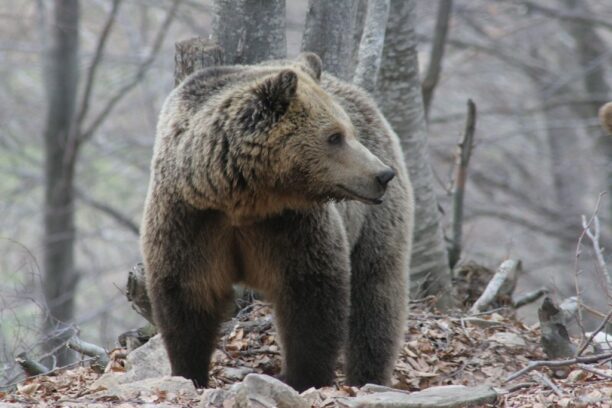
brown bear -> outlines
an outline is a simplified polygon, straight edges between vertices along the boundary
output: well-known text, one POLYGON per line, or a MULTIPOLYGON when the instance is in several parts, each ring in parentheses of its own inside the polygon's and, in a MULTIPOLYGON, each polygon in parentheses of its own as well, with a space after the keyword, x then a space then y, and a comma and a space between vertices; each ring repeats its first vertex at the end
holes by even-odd
POLYGON ((612 102, 608 102, 601 107, 599 111, 599 117, 601 125, 605 132, 612 135, 612 102))
POLYGON ((168 351, 173 373, 193 380, 199 387, 207 385, 210 358, 215 346, 218 328, 233 297, 233 284, 240 283, 257 290, 273 304, 283 358, 282 378, 297 390, 332 384, 336 361, 343 349, 348 383, 356 385, 367 383, 389 384, 404 327, 413 217, 412 191, 398 139, 366 92, 321 72, 321 60, 310 52, 293 61, 278 61, 264 65, 218 67, 201 70, 186 78, 167 98, 159 118, 141 238, 149 293, 156 322, 168 351))

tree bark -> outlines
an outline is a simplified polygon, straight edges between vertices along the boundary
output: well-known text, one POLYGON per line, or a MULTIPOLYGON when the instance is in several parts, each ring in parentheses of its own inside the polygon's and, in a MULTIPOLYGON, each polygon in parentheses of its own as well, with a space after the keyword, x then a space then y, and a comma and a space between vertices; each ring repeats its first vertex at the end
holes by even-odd
POLYGON ((360 42, 357 60, 357 65, 353 79, 354 83, 371 93, 375 91, 381 61, 389 10, 389 0, 378 0, 376 1, 368 1, 363 32, 360 42))
POLYGON ((448 308, 453 302, 451 291, 451 275, 440 223, 438 205, 433 186, 433 180, 427 143, 427 136, 420 82, 418 72, 417 42, 414 27, 414 17, 415 0, 392 0, 386 32, 381 67, 379 75, 378 100, 383 112, 400 138, 405 158, 415 193, 415 228, 411 271, 411 292, 413 296, 420 296, 424 293, 438 296, 439 307, 448 308))
POLYGON ((352 72, 351 66, 353 47, 353 36, 358 4, 355 0, 309 0, 308 8, 302 42, 302 51, 309 51, 317 54, 322 58, 324 70, 344 80, 349 80, 352 72))
POLYGON ((226 64, 254 64, 270 59, 280 59, 286 57, 286 11, 285 0, 215 0, 214 5, 213 32, 213 40, 224 50, 226 64))
MULTIPOLYGON (((74 318, 74 293, 78 280, 78 275, 74 263, 74 246, 75 236, 74 213, 74 194, 73 183, 75 166, 74 153, 66 150, 66 146, 75 146, 71 142, 79 76, 78 64, 79 42, 79 17, 80 13, 78 0, 55 0, 51 28, 51 42, 45 56, 45 77, 47 106, 46 123, 44 132, 45 150, 45 177, 43 255, 44 292, 48 313, 45 323, 45 332, 50 339, 45 346, 51 351, 74 334, 68 325, 74 318)), ((63 348, 56 353, 57 365, 64 365, 74 361, 74 353, 63 348)))

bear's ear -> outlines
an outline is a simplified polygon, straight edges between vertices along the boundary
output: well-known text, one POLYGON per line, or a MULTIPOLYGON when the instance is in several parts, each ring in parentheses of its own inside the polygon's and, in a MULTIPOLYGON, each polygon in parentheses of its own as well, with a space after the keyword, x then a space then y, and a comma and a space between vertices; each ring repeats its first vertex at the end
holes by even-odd
POLYGON ((297 91, 298 79, 297 74, 293 71, 289 69, 285 69, 279 73, 265 80, 257 86, 255 93, 260 103, 260 105, 265 110, 264 114, 271 114, 276 119, 280 118, 287 110, 291 101, 295 96, 297 91))
POLYGON ((310 52, 303 52, 298 56, 297 61, 301 64, 316 81, 320 80, 322 72, 322 61, 318 55, 314 53, 310 52))

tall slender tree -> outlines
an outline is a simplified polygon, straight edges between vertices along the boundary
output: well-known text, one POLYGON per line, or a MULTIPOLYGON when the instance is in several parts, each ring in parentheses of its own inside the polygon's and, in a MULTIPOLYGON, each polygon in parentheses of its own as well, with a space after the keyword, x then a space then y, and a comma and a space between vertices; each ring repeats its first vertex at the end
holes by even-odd
MULTIPOLYGON (((55 0, 53 4, 53 14, 50 26, 50 43, 45 55, 44 75, 45 79, 47 104, 46 123, 44 132, 45 152, 45 175, 44 230, 43 246, 44 250, 44 292, 48 309, 48 315, 45 322, 46 333, 52 337, 47 343, 47 348, 54 349, 72 334, 66 323, 71 321, 74 315, 74 292, 78 279, 78 274, 75 269, 74 258, 75 225, 74 216, 74 181, 75 163, 70 156, 74 153, 66 150, 73 132, 73 118, 75 114, 79 76, 78 62, 79 48, 79 27, 80 13, 78 0, 55 0)), ((72 355, 64 348, 56 354, 58 364, 63 365, 72 361, 72 355)))
POLYGON ((407 165, 415 193, 415 231, 411 270, 411 293, 415 295, 432 294, 437 296, 441 308, 452 305, 451 278, 448 256, 443 239, 437 200, 435 194, 428 150, 427 133, 421 89, 418 70, 417 42, 414 28, 415 20, 415 0, 391 0, 382 59, 378 82, 378 101, 386 117, 400 138, 407 165))

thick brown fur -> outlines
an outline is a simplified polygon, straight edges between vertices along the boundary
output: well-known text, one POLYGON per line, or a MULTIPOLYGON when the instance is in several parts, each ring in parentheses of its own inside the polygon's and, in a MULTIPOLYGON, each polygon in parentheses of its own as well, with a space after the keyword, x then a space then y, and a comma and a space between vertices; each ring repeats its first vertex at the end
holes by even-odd
POLYGON ((315 54, 305 54, 295 61, 276 61, 265 65, 220 67, 203 70, 191 75, 169 95, 160 115, 141 240, 154 316, 168 350, 173 374, 188 377, 200 386, 207 386, 209 364, 219 324, 232 297, 232 284, 241 283, 256 289, 273 303, 283 354, 283 379, 298 390, 332 384, 335 362, 344 348, 347 380, 351 384, 388 383, 403 334, 413 218, 412 191, 397 138, 368 95, 361 90, 321 72, 321 62, 315 54))

